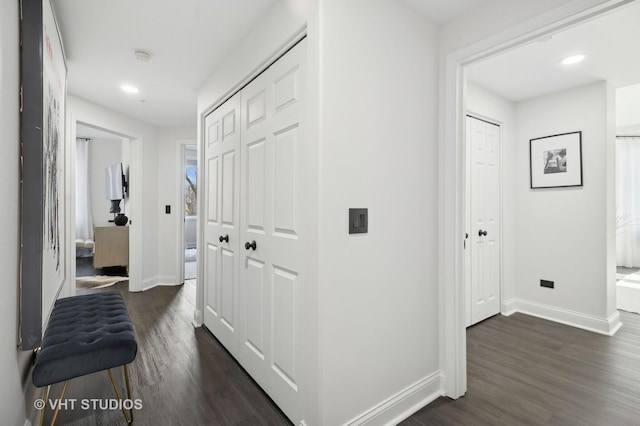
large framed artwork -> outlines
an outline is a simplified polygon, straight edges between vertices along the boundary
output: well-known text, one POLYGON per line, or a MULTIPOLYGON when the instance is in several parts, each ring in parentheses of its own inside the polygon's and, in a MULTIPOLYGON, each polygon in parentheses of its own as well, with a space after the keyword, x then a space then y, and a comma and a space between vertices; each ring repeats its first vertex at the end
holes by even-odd
POLYGON ((532 189, 541 188, 567 187, 582 186, 583 182, 582 173, 582 154, 581 149, 582 131, 572 132, 530 139, 530 183, 532 189))
POLYGON ((21 165, 21 242, 20 265, 20 308, 19 345, 24 350, 34 349, 40 345, 43 325, 66 278, 65 259, 66 232, 65 227, 65 184, 64 179, 65 137, 66 65, 62 43, 55 17, 49 0, 22 2, 21 42, 21 165))

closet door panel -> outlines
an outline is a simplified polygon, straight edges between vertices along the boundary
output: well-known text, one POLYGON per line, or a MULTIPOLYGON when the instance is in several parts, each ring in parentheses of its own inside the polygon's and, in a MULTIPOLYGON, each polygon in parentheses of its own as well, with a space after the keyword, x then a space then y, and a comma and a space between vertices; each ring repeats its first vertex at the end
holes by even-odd
POLYGON ((304 154, 304 108, 305 42, 303 41, 290 51, 242 90, 242 144, 241 164, 244 180, 241 184, 241 241, 251 243, 256 241, 256 249, 243 250, 241 274, 241 306, 248 308, 241 317, 247 326, 241 328, 240 360, 243 366, 292 421, 298 424, 302 418, 299 379, 303 341, 300 324, 305 320, 301 307, 304 296, 304 273, 302 260, 306 253, 300 223, 304 219, 305 195, 302 191, 306 169, 304 154), (258 334, 262 340, 260 355, 254 349, 258 334))
POLYGON ((240 246, 239 239, 240 139, 240 95, 237 94, 207 116, 205 120, 204 181, 207 185, 204 191, 206 210, 204 228, 204 246, 208 248, 204 259, 205 305, 204 324, 233 355, 237 354, 238 338, 238 328, 239 278, 238 251, 240 246))

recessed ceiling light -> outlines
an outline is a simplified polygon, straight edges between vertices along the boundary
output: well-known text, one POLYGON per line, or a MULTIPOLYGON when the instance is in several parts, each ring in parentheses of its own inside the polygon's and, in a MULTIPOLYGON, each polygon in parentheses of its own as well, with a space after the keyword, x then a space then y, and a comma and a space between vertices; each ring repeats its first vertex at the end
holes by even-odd
POLYGON ((576 64, 583 61, 584 60, 586 56, 582 54, 578 54, 580 55, 575 55, 567 57, 561 61, 562 66, 563 65, 571 65, 576 64))
POLYGON ((138 88, 130 85, 123 85, 121 86, 121 90, 122 90, 129 93, 137 93, 139 92, 138 88))

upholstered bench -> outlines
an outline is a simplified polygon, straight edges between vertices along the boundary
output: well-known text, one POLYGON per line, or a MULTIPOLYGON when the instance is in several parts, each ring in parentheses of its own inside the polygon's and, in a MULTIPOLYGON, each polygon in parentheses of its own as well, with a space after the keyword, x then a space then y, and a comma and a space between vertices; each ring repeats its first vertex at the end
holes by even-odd
MULTIPOLYGON (((118 399, 122 399, 110 368, 123 366, 128 400, 131 396, 127 365, 135 359, 137 352, 137 342, 132 324, 120 292, 103 292, 93 294, 70 297, 57 300, 50 317, 40 349, 36 355, 32 379, 35 386, 40 387, 46 386, 43 399, 46 403, 51 384, 65 381, 60 398, 62 400, 69 380, 84 375, 107 369, 118 399)), ((128 414, 122 403, 124 417, 130 425, 133 419, 132 409, 128 414)), ((52 420, 53 425, 58 413, 58 405, 52 420)), ((41 425, 44 420, 44 407, 41 411, 41 425)))

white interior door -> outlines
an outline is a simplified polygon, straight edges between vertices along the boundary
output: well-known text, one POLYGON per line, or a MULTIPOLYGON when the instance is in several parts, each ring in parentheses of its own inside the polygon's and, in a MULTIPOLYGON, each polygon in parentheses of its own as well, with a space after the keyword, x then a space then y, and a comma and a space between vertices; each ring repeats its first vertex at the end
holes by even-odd
POLYGON ((467 281, 470 310, 469 325, 474 324, 500 312, 500 184, 499 180, 500 140, 500 126, 468 116, 467 136, 470 155, 470 219, 468 247, 470 251, 470 273, 467 281))
POLYGON ((239 273, 238 269, 239 231, 240 145, 240 95, 237 94, 205 118, 205 157, 204 172, 205 192, 204 245, 204 262, 205 302, 204 323, 231 353, 236 356, 238 333, 239 273))
POLYGON ((242 90, 242 117, 241 240, 243 244, 256 244, 255 248, 243 245, 241 265, 241 289, 242 319, 240 351, 240 361, 244 367, 294 423, 300 422, 302 413, 298 386, 301 355, 303 311, 301 307, 304 296, 304 274, 302 270, 302 258, 304 251, 300 226, 305 217, 304 175, 307 169, 304 152, 303 122, 305 93, 305 70, 306 44, 304 40, 242 90))

